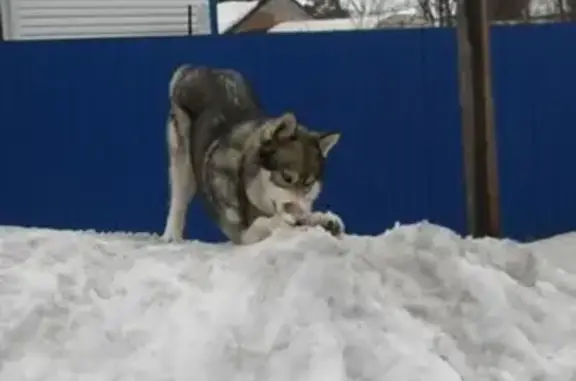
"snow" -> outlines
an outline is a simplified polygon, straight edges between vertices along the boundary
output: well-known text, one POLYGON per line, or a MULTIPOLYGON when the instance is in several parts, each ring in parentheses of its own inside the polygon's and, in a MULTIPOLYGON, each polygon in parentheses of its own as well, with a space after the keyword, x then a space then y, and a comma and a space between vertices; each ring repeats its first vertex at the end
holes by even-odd
POLYGON ((227 1, 223 2, 219 2, 217 5, 217 11, 218 25, 219 33, 223 33, 229 28, 241 19, 253 9, 257 6, 258 1, 227 1))
POLYGON ((530 244, 531 250, 540 254, 543 259, 553 263, 554 265, 572 273, 576 273, 576 233, 567 233, 561 235, 555 236, 548 239, 540 240, 530 244))
POLYGON ((311 20, 293 21, 288 21, 280 23, 268 30, 268 33, 295 32, 308 32, 329 31, 350 30, 373 29, 381 19, 378 17, 366 17, 359 19, 350 18, 332 19, 311 20))
POLYGON ((166 381, 346 381, 351 380, 408 381, 504 381, 513 380, 570 381, 576 378, 576 268, 559 267, 575 254, 576 234, 530 244, 520 244, 506 240, 463 238, 440 226, 421 223, 396 227, 376 237, 348 236, 338 240, 317 229, 307 232, 281 231, 266 241, 250 246, 198 243, 164 244, 156 237, 143 234, 103 234, 8 227, 0 228, 0 381, 26 381, 166 381))

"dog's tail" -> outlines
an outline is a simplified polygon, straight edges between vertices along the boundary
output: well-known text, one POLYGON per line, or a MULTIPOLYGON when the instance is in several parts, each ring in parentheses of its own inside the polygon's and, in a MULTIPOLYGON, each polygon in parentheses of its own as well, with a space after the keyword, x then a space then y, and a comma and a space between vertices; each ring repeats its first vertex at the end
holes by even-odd
POLYGON ((173 72, 169 85, 169 97, 172 97, 174 93, 174 90, 179 81, 183 78, 188 70, 192 68, 192 66, 188 64, 182 64, 173 72))

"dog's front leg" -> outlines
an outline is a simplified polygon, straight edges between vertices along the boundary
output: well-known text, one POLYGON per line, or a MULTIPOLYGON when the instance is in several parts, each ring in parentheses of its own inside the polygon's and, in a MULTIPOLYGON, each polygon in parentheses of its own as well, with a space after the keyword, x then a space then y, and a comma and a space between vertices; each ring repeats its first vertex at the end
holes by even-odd
POLYGON ((297 225, 318 226, 323 228, 330 233, 335 236, 341 236, 345 231, 345 226, 341 218, 337 215, 332 212, 328 211, 329 212, 314 212, 308 215, 301 220, 297 221, 297 225))
POLYGON ((262 241, 271 235, 273 231, 281 227, 292 226, 296 224, 296 218, 286 213, 278 214, 272 217, 259 217, 253 221, 253 223, 242 233, 241 240, 243 244, 251 244, 262 241))

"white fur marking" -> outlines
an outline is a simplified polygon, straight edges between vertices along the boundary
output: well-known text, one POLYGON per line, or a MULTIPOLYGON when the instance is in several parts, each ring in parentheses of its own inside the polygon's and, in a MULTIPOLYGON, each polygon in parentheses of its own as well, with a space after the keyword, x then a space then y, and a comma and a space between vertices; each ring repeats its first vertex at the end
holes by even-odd
POLYGON ((344 233, 345 229, 345 226, 342 219, 334 213, 330 211, 326 212, 315 212, 310 215, 307 220, 308 223, 313 226, 324 226, 331 222, 337 224, 340 232, 344 233))
POLYGON ((241 220, 239 214, 232 208, 227 208, 224 214, 226 219, 229 223, 236 224, 240 223, 241 220))
POLYGON ((246 191, 250 202, 260 210, 267 214, 272 215, 283 211, 283 205, 287 203, 293 203, 297 205, 300 210, 306 213, 311 212, 313 204, 320 192, 321 187, 319 183, 314 184, 309 192, 305 194, 300 194, 288 189, 280 187, 274 184, 271 179, 271 174, 268 170, 261 169, 258 174, 248 185, 246 191))
MULTIPOLYGON (((189 204, 196 191, 196 184, 188 150, 189 141, 181 138, 176 126, 172 121, 168 123, 168 143, 170 154, 170 166, 169 170, 170 184, 170 202, 169 211, 166 220, 165 229, 162 238, 167 241, 178 241, 182 240, 186 217, 189 204)), ((180 122, 190 123, 189 121, 181 120, 180 122)))

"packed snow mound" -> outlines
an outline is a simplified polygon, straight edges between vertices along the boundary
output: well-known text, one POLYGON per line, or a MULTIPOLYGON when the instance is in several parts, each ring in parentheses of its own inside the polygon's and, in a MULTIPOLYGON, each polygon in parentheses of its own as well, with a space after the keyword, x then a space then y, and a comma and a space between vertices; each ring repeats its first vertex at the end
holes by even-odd
POLYGON ((240 247, 199 243, 165 244, 150 235, 112 235, 12 228, 0 228, 0 380, 75 381, 168 381, 342 381, 346 380, 417 381, 493 380, 512 381, 575 381, 576 377, 576 275, 546 260, 543 245, 536 250, 510 241, 464 239, 442 227, 424 223, 398 227, 376 237, 348 237, 338 240, 317 229, 305 233, 283 232, 257 245, 240 247))

